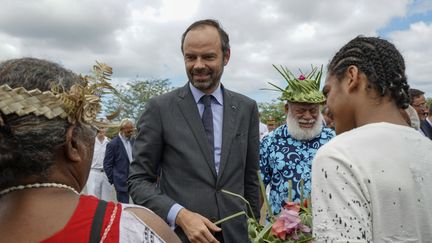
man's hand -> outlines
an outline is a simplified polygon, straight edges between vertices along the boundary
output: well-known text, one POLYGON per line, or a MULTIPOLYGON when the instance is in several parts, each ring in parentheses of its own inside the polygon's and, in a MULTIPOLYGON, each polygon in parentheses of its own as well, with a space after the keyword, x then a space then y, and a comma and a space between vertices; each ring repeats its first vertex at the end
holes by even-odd
POLYGON ((180 226, 183 230, 188 238, 192 243, 205 243, 209 242, 214 243, 219 243, 219 241, 215 239, 211 232, 218 232, 222 230, 206 218, 201 215, 197 213, 192 212, 184 208, 179 211, 179 212, 176 218, 176 224, 180 226))

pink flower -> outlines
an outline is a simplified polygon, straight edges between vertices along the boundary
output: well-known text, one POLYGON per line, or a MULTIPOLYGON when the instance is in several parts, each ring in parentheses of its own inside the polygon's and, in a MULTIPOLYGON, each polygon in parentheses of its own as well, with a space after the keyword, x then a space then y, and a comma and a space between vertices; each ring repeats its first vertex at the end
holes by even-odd
POLYGON ((307 78, 303 75, 300 75, 298 79, 299 80, 305 80, 307 78))
POLYGON ((284 226, 284 222, 281 220, 276 220, 272 226, 272 231, 271 229, 272 234, 283 240, 287 239, 286 238, 286 235, 287 233, 284 226))
POLYGON ((310 228, 302 224, 299 216, 299 212, 295 210, 300 207, 298 204, 292 203, 287 203, 287 205, 291 205, 294 209, 292 210, 284 208, 279 215, 272 227, 272 234, 283 240, 288 239, 286 238, 291 238, 295 240, 299 239, 297 232, 301 231, 306 233, 310 232, 310 228))

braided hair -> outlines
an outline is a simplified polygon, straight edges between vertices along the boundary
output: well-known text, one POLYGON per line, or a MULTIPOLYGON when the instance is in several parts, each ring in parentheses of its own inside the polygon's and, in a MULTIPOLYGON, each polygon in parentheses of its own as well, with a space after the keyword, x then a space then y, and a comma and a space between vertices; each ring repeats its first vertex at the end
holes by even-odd
POLYGON ((349 42, 339 50, 328 65, 328 71, 340 80, 349 66, 354 65, 367 76, 369 84, 368 87, 376 90, 381 97, 383 97, 389 94, 399 108, 407 108, 410 102, 408 91, 409 89, 405 72, 405 65, 403 57, 393 44, 383 39, 376 37, 368 37, 358 36, 349 42))

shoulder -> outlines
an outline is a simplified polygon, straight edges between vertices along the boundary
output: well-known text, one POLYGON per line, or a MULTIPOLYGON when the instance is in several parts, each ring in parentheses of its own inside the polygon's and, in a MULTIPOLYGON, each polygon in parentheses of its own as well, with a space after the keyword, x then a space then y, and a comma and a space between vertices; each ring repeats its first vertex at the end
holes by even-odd
POLYGON ((275 137, 282 137, 287 138, 291 136, 288 133, 287 124, 282 124, 282 125, 276 128, 271 132, 273 136, 273 137, 277 138, 275 137))
POLYGON ((425 133, 427 133, 431 131, 432 131, 432 127, 427 120, 422 120, 420 124, 420 126, 421 130, 425 133))
POLYGON ((325 160, 330 157, 332 161, 337 161, 341 162, 351 160, 356 157, 361 156, 363 151, 365 151, 365 144, 370 145, 372 141, 376 144, 376 140, 380 140, 382 136, 387 137, 381 132, 383 132, 380 126, 370 125, 366 125, 344 132, 333 137, 318 150, 315 158, 317 164, 321 163, 321 160, 325 160), (377 138, 375 139, 370 139, 372 138, 377 138))
POLYGON ((315 163, 319 164, 322 159, 330 157, 341 159, 339 158, 349 157, 349 151, 352 145, 349 141, 354 139, 351 131, 346 132, 336 136, 330 131, 323 132, 322 135, 329 136, 325 139, 329 140, 321 146, 318 150, 316 154, 314 159, 315 163))
POLYGON ((142 111, 140 112, 143 114, 151 115, 155 112, 158 112, 166 110, 172 107, 173 104, 182 99, 183 99, 188 96, 191 95, 189 88, 186 84, 185 86, 175 89, 171 91, 151 98, 146 102, 142 111))
POLYGON ((126 204, 122 204, 124 212, 122 217, 127 219, 123 222, 129 222, 132 224, 126 223, 122 227, 128 227, 132 226, 135 227, 139 227, 143 225, 148 227, 155 234, 160 237, 162 241, 169 242, 181 242, 175 234, 169 227, 160 217, 150 210, 144 207, 136 205, 126 204))
POLYGON ((282 137, 287 138, 287 125, 285 124, 278 127, 272 131, 266 134, 268 135, 264 136, 261 142, 262 145, 270 145, 270 144, 275 142, 278 139, 282 137))
POLYGON ((239 103, 251 105, 256 105, 256 101, 242 94, 232 91, 228 89, 224 88, 225 97, 229 99, 232 99, 238 101, 239 103))
POLYGON ((111 141, 108 142, 110 143, 116 143, 122 140, 120 138, 117 134, 115 137, 113 137, 111 141))
POLYGON ((116 136, 112 138, 113 139, 109 141, 106 146, 107 146, 107 149, 111 148, 116 147, 120 144, 122 143, 120 138, 117 134, 116 136))
POLYGON ((150 98, 148 101, 149 104, 161 104, 166 103, 166 102, 171 100, 176 99, 179 97, 183 97, 189 94, 190 93, 189 88, 186 84, 185 86, 177 88, 169 92, 150 98))
POLYGON ((325 139, 329 140, 336 136, 335 131, 332 129, 327 127, 323 127, 321 134, 321 139, 325 139))

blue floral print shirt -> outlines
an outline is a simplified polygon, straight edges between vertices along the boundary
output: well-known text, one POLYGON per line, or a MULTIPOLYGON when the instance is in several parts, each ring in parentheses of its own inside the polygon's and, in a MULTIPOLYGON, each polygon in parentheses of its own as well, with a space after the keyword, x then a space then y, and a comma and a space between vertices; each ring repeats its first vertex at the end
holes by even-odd
POLYGON ((293 138, 288 133, 286 124, 277 128, 262 139, 260 146, 260 169, 263 180, 265 186, 270 185, 269 203, 274 213, 278 214, 288 198, 288 181, 292 181, 292 201, 296 202, 300 201, 300 180, 303 179, 304 183, 303 190, 303 194, 305 198, 310 195, 311 187, 311 171, 313 158, 319 148, 335 136, 334 130, 323 126, 321 133, 311 140, 298 140, 293 138))

